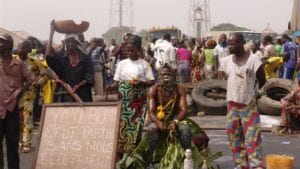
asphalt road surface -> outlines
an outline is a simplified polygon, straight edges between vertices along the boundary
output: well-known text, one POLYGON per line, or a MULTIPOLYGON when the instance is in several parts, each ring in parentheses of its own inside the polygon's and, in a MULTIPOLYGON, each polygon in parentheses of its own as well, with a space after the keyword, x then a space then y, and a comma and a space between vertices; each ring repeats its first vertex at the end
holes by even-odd
MULTIPOLYGON (((292 135, 276 136, 269 132, 262 132, 263 151, 264 157, 269 154, 276 154, 283 155, 283 154, 292 156, 296 158, 294 168, 296 169, 300 169, 300 135, 292 135)), ((227 138, 225 130, 219 129, 214 129, 210 128, 205 130, 210 138, 210 143, 209 141, 210 146, 213 151, 219 151, 223 152, 224 156, 216 160, 216 164, 219 164, 222 169, 234 169, 234 164, 232 160, 230 150, 229 150, 227 138)), ((24 153, 20 152, 20 158, 21 162, 20 169, 30 169, 31 167, 34 156, 36 143, 37 143, 38 129, 34 129, 34 137, 33 148, 30 153, 24 153)), ((5 154, 6 157, 6 153, 5 154)))

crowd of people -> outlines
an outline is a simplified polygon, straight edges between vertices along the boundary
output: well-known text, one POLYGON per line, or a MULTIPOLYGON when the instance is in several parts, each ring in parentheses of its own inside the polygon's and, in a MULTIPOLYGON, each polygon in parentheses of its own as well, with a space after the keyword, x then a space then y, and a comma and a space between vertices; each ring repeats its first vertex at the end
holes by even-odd
MULTIPOLYGON (((121 104, 120 128, 118 146, 118 156, 121 161, 119 168, 131 168, 123 163, 134 153, 139 153, 146 163, 141 163, 137 158, 134 165, 142 165, 150 169, 154 167, 154 163, 159 163, 153 153, 160 156, 163 165, 167 159, 169 165, 177 166, 183 164, 177 160, 183 157, 179 155, 172 160, 165 157, 168 149, 157 151, 162 138, 167 139, 174 136, 181 142, 175 147, 181 150, 192 149, 193 153, 197 153, 193 147, 198 147, 197 151, 207 147, 208 141, 207 136, 196 123, 186 117, 187 110, 186 91, 180 84, 196 82, 207 79, 224 79, 228 80, 227 95, 228 106, 227 123, 227 132, 234 161, 238 169, 242 169, 250 167, 258 169, 263 168, 259 114, 255 107, 256 100, 266 79, 275 78, 294 79, 297 73, 299 48, 288 35, 283 35, 274 42, 271 36, 264 36, 261 42, 252 41, 246 45, 243 35, 236 33, 227 38, 225 34, 220 35, 218 42, 212 39, 207 40, 191 39, 178 41, 172 40, 170 34, 166 33, 161 39, 155 39, 147 45, 147 49, 143 49, 141 37, 128 33, 123 37, 123 41, 119 46, 113 38, 108 48, 102 38, 92 38, 90 42, 84 41, 83 34, 67 34, 61 39, 63 43, 58 47, 54 48, 52 43, 55 31, 54 20, 50 25, 49 40, 45 45, 34 37, 30 37, 13 49, 13 38, 7 34, 0 35, 0 124, 0 138, 6 137, 8 168, 19 168, 19 162, 18 147, 25 153, 30 152, 32 141, 33 122, 38 122, 40 117, 40 107, 43 103, 80 101, 93 102, 93 95, 103 95, 108 91, 118 90, 121 104), (191 142, 200 135, 204 141, 200 143, 191 142), (146 134, 141 133, 147 120, 149 121, 146 134)), ((297 111, 299 88, 283 99, 284 109, 284 118, 282 124, 284 128, 289 127, 290 113, 297 111)), ((3 167, 3 148, 0 144, 0 168, 3 167)), ((198 165, 203 163, 195 161, 198 165)))

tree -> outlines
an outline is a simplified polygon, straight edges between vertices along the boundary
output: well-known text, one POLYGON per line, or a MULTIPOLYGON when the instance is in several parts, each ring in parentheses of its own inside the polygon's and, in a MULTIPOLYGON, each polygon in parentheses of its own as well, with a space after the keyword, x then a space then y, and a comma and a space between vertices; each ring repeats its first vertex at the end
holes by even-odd
POLYGON ((220 24, 211 28, 211 31, 248 31, 251 30, 243 27, 240 27, 230 23, 224 23, 220 24))
POLYGON ((130 28, 130 27, 123 26, 121 27, 113 27, 108 30, 107 31, 106 33, 102 34, 102 36, 105 41, 109 41, 114 38, 119 43, 123 42, 122 41, 122 37, 127 33, 131 33, 133 32, 130 28))

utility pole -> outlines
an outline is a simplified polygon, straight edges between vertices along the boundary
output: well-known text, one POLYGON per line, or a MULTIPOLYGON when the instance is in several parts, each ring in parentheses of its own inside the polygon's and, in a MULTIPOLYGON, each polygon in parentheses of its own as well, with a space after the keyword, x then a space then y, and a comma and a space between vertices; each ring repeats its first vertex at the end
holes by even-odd
POLYGON ((114 27, 118 27, 127 26, 133 28, 133 18, 134 14, 133 5, 133 0, 111 0, 110 14, 110 18, 109 23, 110 28, 114 27))
POLYGON ((124 26, 122 25, 123 17, 123 7, 122 9, 123 0, 119 0, 119 27, 120 27, 124 26))
POLYGON ((211 24, 210 17, 210 13, 209 0, 190 0, 189 19, 189 34, 194 37, 198 38, 202 38, 208 35, 208 33, 210 30, 211 24))

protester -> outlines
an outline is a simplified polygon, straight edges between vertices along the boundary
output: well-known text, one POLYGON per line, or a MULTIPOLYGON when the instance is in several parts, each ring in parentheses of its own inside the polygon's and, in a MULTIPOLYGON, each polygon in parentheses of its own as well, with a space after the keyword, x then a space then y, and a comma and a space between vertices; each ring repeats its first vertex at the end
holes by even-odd
POLYGON ((218 71, 217 74, 217 79, 220 79, 220 74, 219 67, 221 60, 229 55, 229 51, 227 42, 227 38, 226 34, 221 34, 219 37, 218 45, 214 48, 214 54, 216 61, 216 70, 218 71))
POLYGON ((263 61, 266 60, 270 59, 269 58, 277 56, 276 49, 274 44, 273 39, 270 35, 267 35, 263 38, 262 43, 264 48, 263 61))
POLYGON ((104 93, 104 83, 105 69, 104 65, 106 61, 107 55, 106 51, 105 50, 105 45, 103 39, 99 38, 92 38, 91 41, 90 45, 88 49, 88 52, 90 56, 92 64, 93 64, 94 74, 95 83, 94 86, 95 91, 95 95, 103 95, 104 93))
POLYGON ((204 49, 203 55, 204 54, 203 60, 204 58, 204 68, 205 78, 207 79, 211 79, 215 78, 216 72, 216 60, 214 54, 214 49, 216 45, 216 41, 211 39, 206 42, 207 49, 204 49))
POLYGON ((154 80, 153 74, 150 66, 147 62, 140 58, 140 53, 142 46, 142 42, 140 37, 135 35, 130 35, 127 42, 126 47, 126 53, 129 58, 122 60, 118 65, 114 77, 114 83, 106 87, 110 90, 119 88, 118 89, 121 96, 121 104, 122 104, 119 135, 118 148, 119 153, 128 153, 132 152, 135 147, 140 139, 142 129, 144 125, 144 121, 146 113, 146 103, 147 97, 146 95, 147 87, 149 87, 153 84, 154 80))
POLYGON ((280 37, 278 37, 277 39, 276 37, 275 48, 276 52, 276 56, 281 56, 282 54, 282 41, 280 37))
POLYGON ((109 47, 109 51, 110 57, 114 56, 115 58, 115 53, 118 47, 118 46, 115 39, 111 39, 111 46, 109 47))
POLYGON ((128 58, 126 51, 127 41, 128 43, 128 37, 132 35, 132 33, 128 33, 124 35, 123 38, 123 43, 121 43, 121 44, 116 51, 115 55, 117 58, 116 64, 117 63, 118 63, 123 60, 128 58))
POLYGON ((180 77, 179 82, 182 83, 186 83, 192 81, 190 80, 191 78, 191 57, 192 53, 188 50, 186 48, 184 41, 180 41, 179 44, 179 50, 178 48, 176 55, 177 53, 177 69, 179 77, 180 77))
POLYGON ((297 77, 298 83, 298 87, 288 94, 288 95, 281 99, 282 106, 282 110, 281 117, 280 127, 278 131, 279 134, 284 134, 288 133, 289 129, 292 131, 292 132, 297 130, 300 131, 300 75, 299 73, 297 77))
POLYGON ((172 66, 173 69, 177 69, 176 52, 176 50, 171 42, 171 35, 167 33, 166 32, 163 36, 163 39, 161 39, 157 40, 153 48, 151 49, 153 50, 155 54, 154 56, 156 60, 156 66, 155 66, 157 71, 166 63, 167 63, 172 66))
POLYGON ((147 126, 147 132, 143 136, 141 141, 137 148, 130 154, 122 160, 118 162, 117 166, 121 166, 122 169, 133 168, 139 168, 154 169, 155 163, 159 164, 160 168, 170 168, 174 169, 181 168, 183 164, 184 150, 187 149, 192 149, 194 156, 194 166, 199 167, 202 163, 201 159, 206 158, 198 152, 206 148, 207 148, 209 139, 201 128, 194 122, 186 117, 187 109, 186 93, 184 88, 176 82, 176 73, 171 66, 166 64, 159 70, 159 82, 154 85, 149 89, 148 96, 148 108, 149 106, 148 117, 150 122, 147 126), (194 139, 199 141, 197 147, 194 146, 194 139))
POLYGON ((251 44, 250 48, 253 54, 255 54, 258 58, 262 59, 263 58, 263 54, 260 47, 261 43, 260 41, 257 42, 253 41, 251 43, 250 41, 250 46, 251 44))
POLYGON ((155 52, 151 49, 154 47, 155 43, 158 39, 157 38, 153 38, 149 44, 148 43, 146 53, 145 59, 150 65, 152 69, 155 80, 156 81, 158 77, 157 72, 155 67, 156 61, 155 56, 154 58, 155 52))
POLYGON ((244 45, 245 41, 243 35, 238 33, 233 33, 229 39, 229 49, 230 55, 221 61, 220 70, 228 76, 227 92, 228 110, 226 124, 230 147, 232 152, 233 159, 236 165, 236 169, 246 169, 250 168, 261 169, 263 168, 263 160, 261 142, 261 138, 260 119, 259 114, 256 109, 256 94, 255 87, 256 80, 258 80, 259 88, 263 86, 266 80, 265 79, 264 70, 260 59, 249 51, 245 52, 244 45))
POLYGON ((19 140, 23 152, 26 153, 30 152, 32 143, 33 131, 33 117, 34 99, 35 101, 37 94, 35 93, 39 92, 35 89, 39 86, 43 86, 49 79, 47 75, 46 74, 48 67, 44 66, 38 59, 31 56, 28 56, 32 49, 31 50, 31 45, 29 41, 23 41, 18 47, 17 52, 19 57, 24 63, 28 69, 34 73, 37 78, 37 81, 33 83, 35 84, 29 88, 25 91, 24 92, 18 103, 19 104, 20 120, 21 127, 20 134, 20 142, 19 140))
POLYGON ((282 45, 283 50, 282 51, 284 63, 283 78, 286 79, 293 79, 297 61, 297 48, 295 44, 293 44, 292 40, 287 34, 283 34, 281 38, 282 38, 283 46, 282 45))
POLYGON ((116 59, 117 61, 116 53, 118 49, 118 44, 117 44, 115 39, 111 39, 111 46, 109 48, 109 59, 108 66, 109 64, 108 68, 110 75, 109 79, 109 83, 106 85, 111 85, 113 81, 113 77, 116 69, 116 59))
MULTIPOLYGON (((55 30, 54 25, 54 21, 52 21, 51 26, 49 39, 49 43, 47 44, 46 55, 47 63, 52 70, 57 74, 59 78, 68 84, 72 88, 73 92, 79 96, 83 102, 92 102, 92 97, 91 88, 94 84, 94 77, 93 66, 91 61, 89 57, 81 50, 82 48, 80 44, 79 38, 77 34, 69 34, 65 35, 64 40, 63 38, 65 44, 66 52, 64 56, 59 56, 54 53, 52 49, 52 43, 53 37, 55 30)), ((65 91, 63 94, 59 94, 59 97, 55 99, 58 102, 74 102, 74 99, 68 94, 65 91)))
POLYGON ((185 91, 182 86, 176 84, 175 76, 173 72, 171 67, 167 65, 163 66, 160 72, 160 80, 157 84, 150 88, 149 93, 149 98, 148 102, 149 106, 149 116, 151 123, 148 127, 148 131, 147 131, 149 143, 148 152, 147 157, 148 157, 147 161, 149 165, 148 168, 150 169, 153 164, 153 155, 156 145, 159 141, 161 144, 160 136, 162 131, 167 129, 173 131, 177 131, 180 142, 184 150, 187 149, 191 149, 191 139, 192 137, 191 132, 188 126, 184 124, 178 123, 185 119, 187 108, 186 95, 185 91), (159 111, 163 111, 160 113, 164 113, 163 118, 158 116, 159 111))
MULTIPOLYGON (((48 94, 50 93, 45 93, 42 89, 43 86, 36 86, 36 94, 35 99, 33 105, 33 123, 37 125, 39 123, 41 115, 42 108, 42 104, 45 97, 45 95, 48 99, 50 95, 51 97, 53 96, 48 94)), ((29 56, 37 59, 41 62, 44 62, 45 58, 45 44, 36 38, 37 37, 30 36, 26 39, 27 42, 28 40, 30 44, 32 49, 30 53, 28 54, 29 56)), ((48 81, 47 81, 45 85, 49 84, 48 81)), ((44 65, 48 67, 45 63, 44 65)))
POLYGON ((188 50, 192 52, 191 67, 191 81, 194 83, 200 81, 201 79, 202 70, 200 66, 200 58, 202 51, 201 47, 201 43, 198 42, 197 43, 195 38, 191 38, 188 43, 188 50))
POLYGON ((26 66, 22 61, 18 60, 12 56, 13 40, 11 36, 7 34, 1 34, 0 37, 0 84, 1 88, 0 93, 0 134, 1 138, 0 151, 0 168, 4 168, 3 138, 4 136, 6 140, 7 160, 7 165, 9 169, 19 169, 20 160, 18 150, 19 145, 20 123, 19 112, 17 104, 18 99, 22 94, 35 81, 35 77, 33 73, 26 66))

